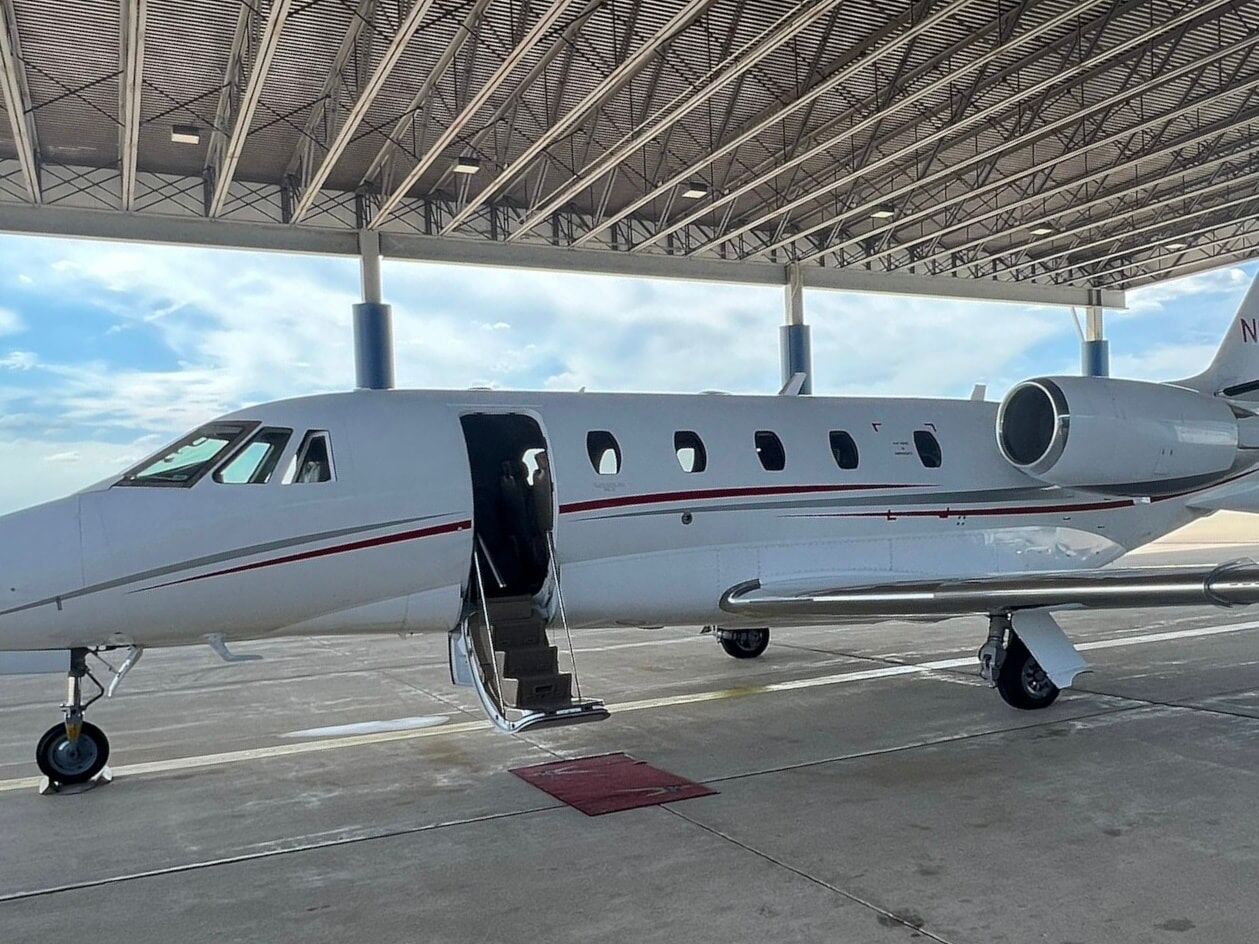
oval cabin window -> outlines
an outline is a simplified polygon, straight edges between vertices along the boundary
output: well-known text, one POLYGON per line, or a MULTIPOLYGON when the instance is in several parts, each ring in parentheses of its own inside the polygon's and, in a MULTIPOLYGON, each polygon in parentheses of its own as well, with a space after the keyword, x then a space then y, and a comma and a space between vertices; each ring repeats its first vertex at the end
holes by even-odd
POLYGON ((677 431, 674 435, 674 446, 677 460, 682 470, 687 473, 696 473, 703 472, 706 468, 707 462, 706 451, 702 441, 698 434, 692 431, 677 431))
POLYGON ((942 457, 940 445, 935 435, 928 430, 916 430, 913 434, 913 440, 919 458, 923 466, 927 468, 940 468, 942 461, 942 457))
POLYGON ((857 469, 859 462, 859 454, 857 446, 852 436, 847 431, 831 431, 829 435, 831 450, 836 463, 840 469, 848 470, 857 469))
POLYGON ((613 475, 618 474, 621 468, 622 457, 619 445, 614 436, 608 431, 597 430, 587 433, 587 446, 589 459, 593 469, 600 475, 613 475))
POLYGON ((780 471, 784 469, 786 460, 784 447, 780 439, 773 431, 762 430, 755 433, 755 447, 760 462, 763 468, 768 471, 780 471))

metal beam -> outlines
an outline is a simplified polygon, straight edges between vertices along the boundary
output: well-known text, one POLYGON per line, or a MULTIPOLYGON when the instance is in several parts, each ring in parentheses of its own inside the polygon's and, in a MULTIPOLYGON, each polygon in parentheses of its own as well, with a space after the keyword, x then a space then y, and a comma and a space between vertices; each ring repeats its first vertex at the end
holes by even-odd
MULTIPOLYGON (((208 216, 219 216, 225 202, 283 31, 294 0, 273 0, 256 46, 253 67, 242 91, 239 87, 239 80, 244 70, 243 47, 234 46, 225 77, 225 84, 215 135, 208 150, 206 167, 214 187, 207 211, 208 216), (229 121, 232 127, 229 136, 223 130, 229 121)), ((245 0, 241 15, 246 22, 238 25, 238 31, 248 37, 252 32, 257 16, 250 0, 245 0)))
MULTIPOLYGON (((0 204, 0 232, 53 236, 360 257, 360 234, 354 230, 189 217, 174 217, 18 204, 0 204)), ((790 284, 789 266, 756 262, 730 262, 661 255, 643 255, 593 250, 576 250, 538 245, 506 244, 477 239, 433 237, 380 231, 380 253, 393 259, 542 270, 781 287, 790 284)), ((805 265, 799 268, 804 288, 1058 306, 1099 304, 1098 290, 1081 285, 929 277, 805 265)), ((1099 302, 1109 308, 1125 308, 1123 292, 1101 289, 1099 302)))
POLYGON ((300 139, 286 167, 285 176, 303 188, 311 173, 316 147, 322 139, 319 132, 330 124, 335 125, 341 97, 347 78, 347 72, 357 71, 358 62, 355 54, 359 50, 363 33, 373 22, 378 0, 359 0, 351 15, 351 20, 342 38, 317 97, 308 114, 300 139))
MULTIPOLYGON (((1105 98, 1081 111, 1033 131, 1037 137, 1057 127, 1064 127, 1098 111, 1124 103, 1150 89, 1173 82, 1209 67, 1222 59, 1259 44, 1259 34, 1236 46, 1222 49, 1173 70, 1160 73, 1153 79, 1105 98)), ((913 212, 889 225, 896 229, 933 216, 946 207, 1000 190, 1014 180, 1026 177, 1073 159, 1101 145, 1134 132, 1124 129, 1099 141, 1089 142, 971 190, 967 193, 913 212)), ((939 238, 947 234, 1025 206, 1042 203, 1050 197, 1081 184, 1083 180, 1078 178, 1045 190, 1037 189, 1031 195, 934 230, 929 234, 911 239, 866 256, 863 261, 872 261, 939 238)), ((1257 82, 1238 86, 1232 78, 1219 94, 1203 101, 1199 100, 1173 112, 1170 118, 1155 116, 1153 124, 1174 120, 1226 96, 1257 87, 1257 82)), ((1151 158, 1139 155, 1118 166, 1107 167, 1086 176, 1086 180, 1098 179, 1135 166, 1151 158)), ((1008 151, 1009 147, 1002 145, 984 157, 990 157, 1008 151)), ((1208 134, 1199 135, 1199 139, 1216 136, 1222 132, 1215 126, 1208 134)), ((952 251, 945 249, 927 258, 934 258, 952 251)), ((1015 139, 1009 145, 1017 145, 1021 139, 1015 139)))
POLYGON ((142 96, 147 0, 121 0, 120 27, 120 45, 119 106, 118 110, 119 130, 120 196, 122 210, 134 210, 138 155, 141 100, 142 96))
MULTIPOLYGON (((878 129, 890 115, 924 101, 946 89, 952 89, 963 76, 979 72, 1020 46, 1034 41, 1076 18, 1104 0, 1086 0, 1080 4, 1059 13, 1006 43, 999 43, 992 49, 974 59, 947 70, 944 74, 902 98, 893 100, 859 120, 847 122, 837 133, 823 137, 810 146, 773 165, 714 200, 696 209, 667 226, 660 228, 637 246, 639 250, 655 244, 717 209, 731 205, 740 198, 771 182, 781 174, 829 152, 870 128, 878 129)), ((882 48, 868 59, 855 62, 851 72, 856 73, 873 64, 879 54, 912 41, 922 27, 931 27, 966 6, 965 2, 956 2, 954 6, 944 8, 882 48)), ((716 237, 695 251, 700 252, 751 230, 787 210, 777 210, 731 233, 716 237)), ((811 195, 799 201, 800 206, 813 201, 811 195)), ((877 92, 871 97, 877 101, 881 96, 877 92)), ((848 113, 855 117, 857 108, 848 113)), ((951 131, 955 126, 945 125, 951 131)))
POLYGON ((292 218, 294 222, 300 221, 310 209, 331 172, 345 150, 403 54, 409 42, 432 5, 433 0, 416 0, 402 21, 371 75, 361 89, 358 97, 340 125, 320 163, 303 183, 303 189, 293 209, 292 218))
MULTIPOLYGON (((546 221, 552 214, 584 189, 593 185, 651 141, 701 107, 731 83, 739 79, 759 63, 832 11, 843 0, 820 0, 802 11, 788 12, 712 69, 700 80, 678 95, 639 127, 623 137, 620 141, 547 197, 507 239, 513 240, 546 221)), ((976 0, 959 0, 968 4, 976 0)))
MULTIPOLYGON (((950 4, 920 23, 914 24, 905 16, 906 29, 863 57, 850 61, 803 94, 782 106, 771 109, 744 127, 738 134, 668 178, 607 218, 575 240, 574 245, 582 245, 601 234, 620 220, 634 213, 657 198, 691 179, 718 160, 728 155, 799 110, 808 107, 834 89, 839 88, 856 75, 913 41, 918 35, 936 25, 945 17, 970 4, 974 0, 953 0, 950 4)), ((694 214, 696 218, 727 202, 724 198, 705 204, 702 213, 694 214)), ((771 177, 789 168, 776 162, 771 177)), ((658 236, 662 239, 666 232, 662 230, 649 238, 654 242, 658 236)), ((1101 0, 1087 0, 1094 4, 1101 0)))
POLYGON ((662 55, 665 46, 692 23, 714 0, 687 0, 683 7, 655 33, 642 42, 636 50, 617 66, 561 118, 555 122, 467 203, 443 228, 442 235, 447 234, 461 226, 486 202, 518 177, 538 155, 569 133, 590 110, 598 107, 641 70, 644 65, 657 55, 662 55))
POLYGON ((545 36, 568 8, 575 0, 555 0, 503 60, 492 75, 468 102, 464 108, 430 146, 415 165, 378 208, 372 222, 373 227, 377 227, 394 211, 405 196, 440 157, 445 150, 463 133, 464 129, 491 97, 508 79, 521 62, 545 36))
MULTIPOLYGON (((424 125, 428 124, 429 113, 428 109, 433 91, 467 41, 476 33, 481 19, 492 0, 475 0, 461 26, 413 97, 411 102, 396 123, 393 133, 389 135, 362 177, 361 183, 366 184, 373 181, 382 182, 408 130, 414 123, 416 114, 424 109, 424 125)), ((373 220, 373 225, 381 216, 382 211, 378 210, 373 220)), ((427 127, 422 127, 422 134, 427 132, 427 127)))
POLYGON ((30 201, 37 204, 42 201, 42 190, 40 178, 40 155, 36 128, 32 113, 30 94, 27 85, 19 34, 11 0, 0 0, 0 96, 3 100, 23 177, 30 201))
MULTIPOLYGON (((772 210, 715 239, 704 249, 736 237, 836 190, 848 187, 875 171, 912 157, 925 146, 943 139, 960 129, 985 122, 1018 103, 1050 90, 1061 82, 1089 74, 1099 65, 1138 48, 1154 39, 1231 2, 1227 0, 1203 0, 1179 16, 1159 21, 1144 31, 1103 50, 1092 57, 1018 90, 1003 98, 892 153, 833 180, 826 185, 772 210)), ((775 242, 762 251, 779 250, 823 230, 841 226, 845 220, 866 213, 884 203, 890 203, 912 191, 946 177, 955 176, 966 169, 1027 144, 1029 138, 1039 139, 1057 128, 1066 127, 1110 103, 1110 98, 1078 110, 1048 125, 1035 127, 1027 134, 1008 140, 996 149, 989 149, 889 192, 880 192, 864 203, 823 219, 775 242)), ((842 244, 805 254, 801 259, 815 259, 861 240, 852 238, 842 244)), ((860 235, 862 239, 898 228, 902 220, 860 235)))

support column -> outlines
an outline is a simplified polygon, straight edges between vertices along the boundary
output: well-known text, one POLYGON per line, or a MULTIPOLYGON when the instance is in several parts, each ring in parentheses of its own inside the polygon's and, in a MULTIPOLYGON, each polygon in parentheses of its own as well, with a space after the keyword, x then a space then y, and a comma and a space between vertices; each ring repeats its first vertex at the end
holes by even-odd
POLYGON ((359 232, 360 255, 363 302, 353 306, 353 322, 356 374, 356 386, 360 389, 391 389, 394 385, 394 365, 391 308, 382 302, 380 242, 378 231, 365 229, 359 232))
POLYGON ((1081 344, 1081 375, 1104 377, 1109 376, 1109 357, 1108 342, 1104 336, 1104 322, 1103 309, 1100 304, 1090 304, 1086 309, 1086 320, 1083 338, 1081 344))
POLYGON ((804 374, 804 381, 798 392, 803 395, 812 394, 812 381, 810 329, 804 320, 803 299, 803 275, 798 262, 787 265, 787 283, 785 289, 785 323, 780 329, 780 357, 782 384, 785 389, 796 374, 804 374))

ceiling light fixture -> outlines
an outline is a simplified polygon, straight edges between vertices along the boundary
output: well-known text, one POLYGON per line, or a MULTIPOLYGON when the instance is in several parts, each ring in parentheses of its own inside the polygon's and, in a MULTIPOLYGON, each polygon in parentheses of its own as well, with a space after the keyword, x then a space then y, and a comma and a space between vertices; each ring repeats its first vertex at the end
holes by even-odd
POLYGON ((709 188, 707 183, 703 181, 691 181, 686 185, 685 189, 681 192, 681 196, 686 199, 699 199, 707 196, 709 192, 709 188))
POLYGON ((452 168, 454 173, 469 175, 475 174, 479 172, 481 165, 480 158, 474 155, 465 155, 458 158, 452 168))
POLYGON ((871 217, 877 219, 888 219, 895 216, 895 209, 888 205, 882 205, 874 209, 870 214, 871 217))
POLYGON ((174 125, 171 130, 171 141, 175 143, 196 145, 200 143, 201 139, 200 129, 194 125, 174 125))
POLYGON ((1179 251, 1188 248, 1188 244, 1184 242, 1176 241, 1165 244, 1165 249, 1172 251, 1179 251))
POLYGON ((1055 231, 1052 227, 1041 224, 1030 229, 1030 233, 1034 236, 1046 236, 1055 233, 1055 231))

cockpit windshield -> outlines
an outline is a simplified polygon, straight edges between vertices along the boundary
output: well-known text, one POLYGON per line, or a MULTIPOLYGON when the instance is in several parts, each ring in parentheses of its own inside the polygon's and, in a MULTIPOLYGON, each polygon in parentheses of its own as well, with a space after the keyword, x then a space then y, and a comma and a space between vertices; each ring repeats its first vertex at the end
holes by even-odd
POLYGON ((258 424, 251 422, 218 422, 203 427, 185 437, 157 456, 149 459, 127 472, 117 484, 127 486, 151 486, 188 487, 195 483, 218 459, 244 439, 258 424))

